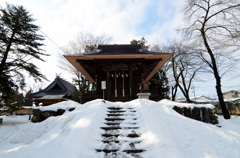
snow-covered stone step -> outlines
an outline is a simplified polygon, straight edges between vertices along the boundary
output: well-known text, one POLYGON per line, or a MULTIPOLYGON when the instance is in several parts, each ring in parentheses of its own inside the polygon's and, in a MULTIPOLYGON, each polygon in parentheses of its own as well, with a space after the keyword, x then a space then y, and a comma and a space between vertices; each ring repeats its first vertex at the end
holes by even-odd
POLYGON ((123 152, 125 152, 129 154, 138 153, 140 153, 145 151, 147 150, 139 149, 130 149, 126 150, 123 150, 123 152))
MULTIPOLYGON (((122 150, 122 152, 126 152, 127 154, 140 153, 145 151, 147 150, 139 149, 129 149, 127 150, 122 150)), ((120 150, 114 149, 96 149, 97 152, 112 153, 113 152, 115 153, 120 150)))
POLYGON ((102 127, 100 128, 106 131, 117 130, 124 129, 122 130, 133 129, 139 129, 139 127, 128 127, 114 126, 111 126, 107 127, 102 127))
POLYGON ((119 121, 117 122, 122 121, 129 119, 127 120, 134 120, 132 121, 137 120, 139 119, 137 118, 133 118, 135 117, 129 118, 121 118, 119 117, 115 118, 117 117, 113 118, 109 117, 111 118, 105 118, 105 120, 109 122, 112 122, 119 121))
POLYGON ((121 107, 108 107, 108 109, 113 110, 119 110, 124 108, 121 107))
POLYGON ((123 116, 125 114, 107 114, 108 117, 116 117, 123 116))
POLYGON ((120 117, 125 118, 132 117, 136 116, 134 117, 138 116, 139 116, 139 115, 128 113, 130 114, 123 113, 125 114, 121 113, 123 114, 107 114, 107 117, 111 117, 109 118, 114 117, 120 117))
POLYGON ((141 141, 140 137, 141 135, 138 130, 140 128, 138 125, 142 118, 141 116, 141 112, 137 111, 140 109, 129 107, 126 107, 112 106, 107 108, 107 113, 104 124, 107 126, 100 127, 101 129, 105 131, 101 136, 102 136, 102 140, 101 140, 103 144, 100 148, 96 149, 97 152, 101 152, 104 153, 104 158, 112 158, 116 157, 117 158, 128 157, 141 158, 140 153, 145 151, 146 150, 136 148, 134 144, 139 144, 141 141))
POLYGON ((122 137, 138 137, 138 135, 141 135, 136 132, 132 133, 134 132, 130 132, 131 129, 115 129, 113 130, 104 130, 106 131, 102 134, 109 135, 118 135, 122 137))
POLYGON ((115 153, 120 150, 114 149, 96 149, 97 152, 112 153, 113 152, 115 153))
POLYGON ((105 133, 101 135, 103 136, 101 137, 120 137, 118 136, 125 137, 134 138, 142 136, 139 134, 132 133, 130 134, 125 134, 127 135, 123 134, 117 133, 119 134, 115 133, 105 133))
POLYGON ((107 122, 103 123, 109 126, 118 126, 122 123, 120 122, 107 122))
POLYGON ((121 141, 121 145, 123 143, 129 143, 138 144, 142 142, 139 140, 132 141, 126 140, 122 140, 116 139, 110 140, 106 139, 108 140, 102 140, 103 143, 109 143, 113 142, 116 143, 120 143, 121 141))
POLYGON ((105 118, 106 121, 122 121, 126 119, 124 119, 119 117, 111 118, 113 117, 109 118, 105 118))
POLYGON ((123 113, 127 111, 121 110, 110 110, 106 112, 113 114, 114 113, 123 113))
POLYGON ((114 140, 103 140, 101 141, 105 144, 108 144, 112 142, 116 143, 120 143, 120 140, 116 139, 114 140))
POLYGON ((138 149, 136 148, 134 143, 133 142, 129 143, 126 143, 129 145, 124 145, 123 147, 121 143, 109 142, 110 143, 105 143, 105 145, 104 145, 99 149, 95 149, 99 152, 103 152, 107 153, 121 151, 125 152, 129 154, 134 153, 140 153, 146 150, 141 149, 138 149))

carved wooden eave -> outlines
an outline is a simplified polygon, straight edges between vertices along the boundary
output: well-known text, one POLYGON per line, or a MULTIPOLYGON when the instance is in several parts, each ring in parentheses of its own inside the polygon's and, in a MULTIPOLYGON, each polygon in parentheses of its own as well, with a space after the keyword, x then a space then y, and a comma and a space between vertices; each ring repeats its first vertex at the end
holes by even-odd
POLYGON ((146 61, 150 60, 154 60, 155 62, 151 68, 152 69, 148 71, 144 77, 145 82, 146 81, 149 81, 153 76, 153 75, 157 73, 157 72, 169 59, 172 55, 173 54, 165 53, 152 53, 152 55, 150 51, 150 53, 134 54, 128 53, 130 54, 107 54, 107 55, 99 53, 91 54, 68 55, 64 55, 65 58, 79 71, 90 81, 93 83, 94 81, 95 83, 95 76, 89 71, 91 70, 86 70, 86 66, 84 66, 84 62, 93 61, 110 60, 133 60, 131 61, 140 60, 146 61))

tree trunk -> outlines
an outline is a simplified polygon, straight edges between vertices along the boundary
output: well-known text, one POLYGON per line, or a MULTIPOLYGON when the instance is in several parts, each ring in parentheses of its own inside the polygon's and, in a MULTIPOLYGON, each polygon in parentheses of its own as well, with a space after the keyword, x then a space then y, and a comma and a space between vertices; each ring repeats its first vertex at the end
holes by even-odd
POLYGON ((224 101, 222 92, 221 87, 221 79, 219 75, 218 74, 217 72, 216 74, 214 73, 216 80, 216 88, 219 101, 219 103, 221 106, 223 115, 225 119, 230 119, 230 117, 231 117, 224 101))
POLYGON ((172 86, 172 101, 175 101, 176 97, 177 90, 177 86, 176 84, 173 88, 172 86))
POLYGON ((221 79, 218 72, 216 63, 215 58, 211 49, 208 43, 205 35, 204 28, 201 29, 201 33, 204 43, 204 44, 211 59, 212 65, 211 63, 211 67, 214 73, 214 76, 216 80, 216 89, 217 93, 220 106, 221 106, 223 115, 225 119, 230 119, 231 117, 224 101, 222 92, 221 87, 221 79))
POLYGON ((2 59, 0 66, 0 76, 4 75, 3 74, 3 72, 5 68, 8 55, 9 52, 12 44, 13 39, 15 35, 15 31, 14 30, 9 41, 9 44, 8 44, 5 52, 2 59))

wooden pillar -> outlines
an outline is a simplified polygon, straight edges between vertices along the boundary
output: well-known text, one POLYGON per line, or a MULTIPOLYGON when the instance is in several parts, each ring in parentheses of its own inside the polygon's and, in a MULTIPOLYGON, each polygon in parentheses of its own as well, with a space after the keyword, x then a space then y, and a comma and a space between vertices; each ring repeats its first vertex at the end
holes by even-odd
POLYGON ((124 71, 123 69, 122 76, 123 80, 122 78, 123 84, 122 82, 123 86, 122 92, 123 94, 123 98, 125 96, 125 92, 124 81, 124 71))
POLYGON ((117 73, 115 69, 115 97, 117 97, 117 75, 116 77, 117 73))
POLYGON ((106 86, 107 90, 107 99, 111 98, 110 97, 111 89, 111 84, 110 73, 111 72, 107 71, 107 79, 106 80, 107 84, 107 88, 106 86))
POLYGON ((130 92, 130 96, 132 96, 132 85, 133 79, 132 70, 130 70, 129 73, 129 84, 130 92))
POLYGON ((96 87, 96 91, 98 94, 98 78, 97 74, 95 78, 96 87))

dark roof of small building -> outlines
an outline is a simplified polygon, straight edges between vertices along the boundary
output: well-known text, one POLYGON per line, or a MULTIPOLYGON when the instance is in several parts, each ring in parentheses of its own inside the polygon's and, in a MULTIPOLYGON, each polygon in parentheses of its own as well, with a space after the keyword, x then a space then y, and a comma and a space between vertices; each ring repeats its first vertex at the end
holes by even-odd
POLYGON ((75 56, 92 55, 115 55, 132 54, 165 54, 167 53, 157 52, 149 51, 144 48, 140 45, 126 44, 116 44, 114 45, 98 45, 98 47, 97 48, 90 52, 81 53, 72 55, 70 56, 75 56))
POLYGON ((68 82, 58 76, 57 76, 53 82, 49 84, 46 88, 38 92, 34 93, 33 92, 30 96, 33 98, 39 98, 43 97, 47 95, 62 95, 71 96, 72 93, 76 90, 75 86, 68 82))
POLYGON ((96 52, 97 50, 99 54, 145 54, 147 52, 143 47, 142 49, 141 45, 100 45, 96 48, 96 52))

